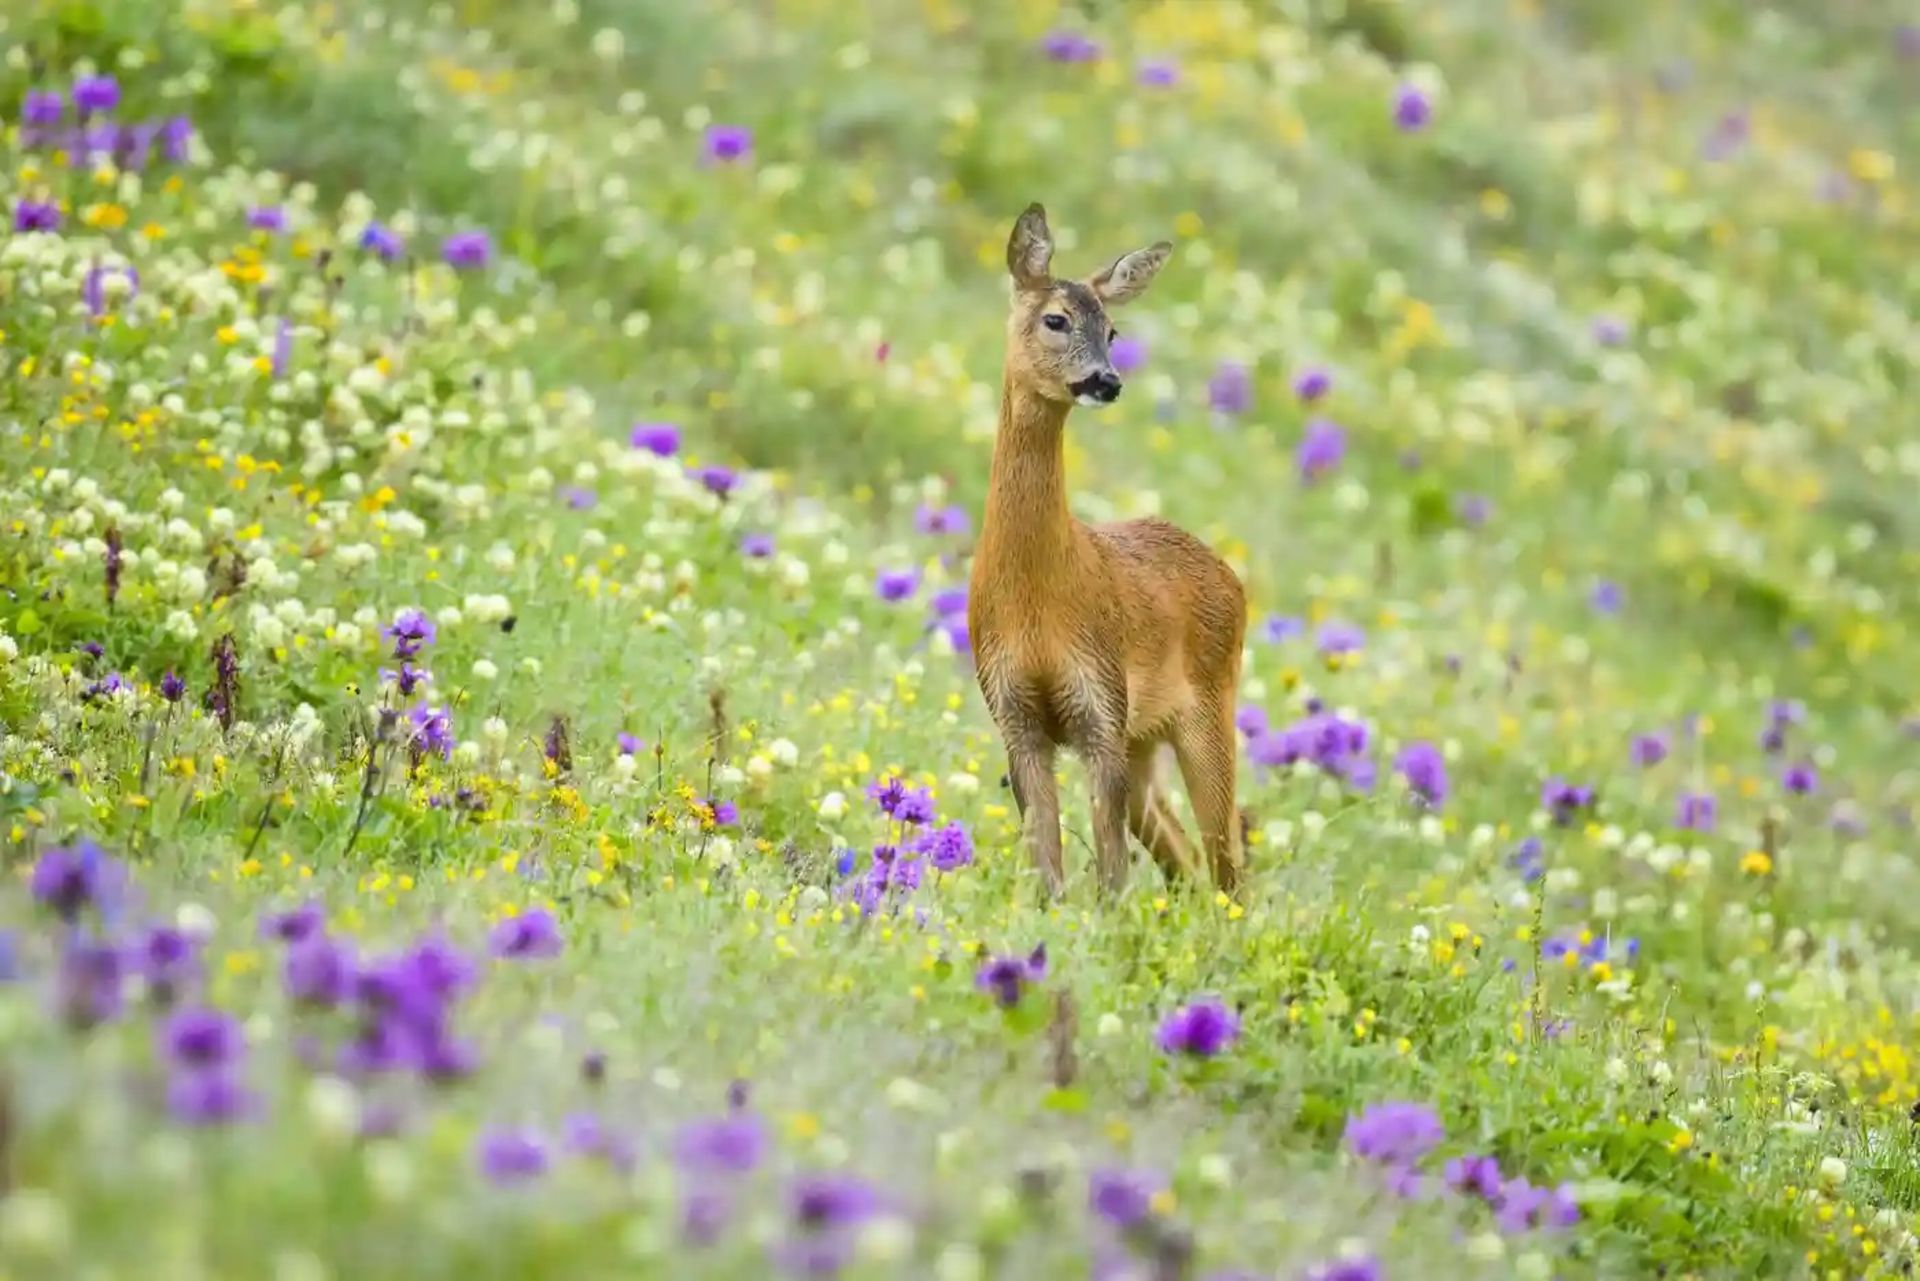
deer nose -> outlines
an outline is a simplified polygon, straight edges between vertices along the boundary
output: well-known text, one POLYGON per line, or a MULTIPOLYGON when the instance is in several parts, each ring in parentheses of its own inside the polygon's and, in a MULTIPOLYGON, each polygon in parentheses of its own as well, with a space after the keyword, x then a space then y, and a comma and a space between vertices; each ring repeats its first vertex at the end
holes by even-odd
POLYGON ((1118 399, 1123 386, 1119 377, 1109 369, 1094 374, 1072 385, 1071 389, 1077 397, 1085 397, 1100 403, 1109 404, 1118 399))

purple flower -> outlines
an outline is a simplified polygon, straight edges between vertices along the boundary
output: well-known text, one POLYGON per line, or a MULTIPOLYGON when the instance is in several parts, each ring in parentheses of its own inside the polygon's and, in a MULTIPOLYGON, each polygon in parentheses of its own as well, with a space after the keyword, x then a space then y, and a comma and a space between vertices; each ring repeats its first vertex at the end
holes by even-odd
POLYGON ((1305 622, 1301 618, 1275 615, 1267 617, 1261 628, 1261 637, 1269 643, 1280 643, 1297 636, 1304 635, 1306 630, 1305 622))
POLYGON ((1240 1018, 1217 999, 1205 997, 1175 1010, 1162 1022, 1156 1037, 1156 1044, 1165 1053, 1204 1058, 1215 1057, 1238 1040, 1241 1028, 1240 1018))
POLYGON ((274 345, 270 359, 270 369, 273 377, 277 378, 284 377, 292 354, 292 327, 289 321, 283 317, 277 323, 274 345))
POLYGON ((920 533, 931 535, 955 534, 964 535, 970 531, 970 519, 965 509, 957 505, 952 505, 945 508, 935 508, 922 504, 917 509, 915 515, 915 526, 920 533))
POLYGON ((535 907, 502 920, 493 929, 490 939, 490 951, 495 957, 506 959, 545 959, 559 956, 565 946, 556 921, 550 912, 543 908, 535 907))
POLYGON ((1478 528, 1485 525, 1492 515, 1492 507, 1490 501, 1482 495, 1466 494, 1458 497, 1455 504, 1455 514, 1460 523, 1469 528, 1478 528))
POLYGON ((445 759, 450 758, 456 745, 449 714, 442 708, 423 705, 414 708, 409 714, 411 729, 408 742, 410 748, 422 754, 435 753, 445 759))
POLYGON ((70 936, 63 944, 54 983, 55 1002, 63 1020, 74 1029, 84 1030, 117 1017, 123 1006, 125 977, 129 967, 119 950, 111 944, 80 936, 70 936))
POLYGON ((199 941, 178 928, 167 926, 154 926, 147 930, 134 951, 134 959, 154 996, 162 1002, 170 1001, 181 991, 197 981, 200 974, 199 941))
POLYGON ((1147 356, 1147 346, 1144 340, 1136 337, 1123 335, 1115 339, 1110 346, 1109 355, 1110 361, 1117 373, 1125 374, 1137 369, 1145 363, 1147 356))
POLYGON ((370 222, 362 231, 358 242, 361 249, 387 261, 399 258, 404 252, 404 242, 398 233, 378 222, 370 222))
POLYGON ((1422 129, 1431 121, 1432 109, 1430 101, 1422 91, 1410 84, 1401 84, 1396 90, 1393 101, 1393 117, 1395 125, 1405 132, 1416 132, 1422 129))
POLYGON ((1430 743, 1417 741, 1403 748, 1396 759, 1395 767, 1405 780, 1409 789, 1429 807, 1439 810, 1444 804, 1450 788, 1444 760, 1440 750, 1430 743))
POLYGON ((1818 788, 1818 772, 1810 762, 1800 762, 1788 766, 1781 774, 1782 786, 1790 793, 1797 795, 1810 795, 1818 788))
POLYGON ((1329 419, 1318 418, 1308 422, 1296 452, 1296 462, 1302 480, 1310 483, 1337 467, 1343 459, 1346 448, 1345 430, 1329 419))
POLYGON ((1670 738, 1664 731, 1634 736, 1630 748, 1630 757, 1634 764, 1644 767, 1650 767, 1658 764, 1668 757, 1670 749, 1670 738))
POLYGON ((965 823, 954 819, 941 827, 931 829, 918 838, 914 847, 916 851, 926 857, 937 871, 951 872, 972 863, 974 855, 973 843, 965 823))
POLYGON ((896 602, 910 598, 917 590, 921 575, 917 567, 897 570, 883 570, 876 576, 876 593, 881 601, 896 602))
POLYGON ((256 1100, 235 1072, 221 1067, 207 1070, 184 1072, 174 1077, 169 1086, 167 1097, 169 1111, 175 1119, 187 1125, 204 1126, 224 1124, 243 1119, 253 1112, 256 1100))
POLYGON ((620 754, 630 756, 635 755, 642 751, 646 746, 643 740, 632 734, 624 731, 617 735, 616 743, 620 754))
POLYGON ((22 100, 22 123, 31 126, 50 126, 59 123, 64 111, 64 98, 58 90, 27 91, 22 100))
POLYGON ((1384 1281, 1385 1272, 1378 1260, 1370 1256, 1362 1256, 1324 1264, 1307 1273, 1304 1281, 1384 1281))
POLYGON ((1724 115, 1702 141, 1701 150, 1703 157, 1712 162, 1721 162, 1730 159, 1744 147, 1750 135, 1750 115, 1743 108, 1724 115))
POLYGON ((1589 597, 1591 606, 1599 612, 1610 615, 1617 614, 1623 608, 1625 600, 1624 591, 1618 584, 1608 580, 1601 580, 1595 584, 1589 597))
POLYGON ((159 1035, 159 1051, 170 1063, 179 1068, 216 1068, 236 1064, 245 1054, 245 1037, 237 1020, 229 1014, 209 1008, 191 1008, 177 1011, 166 1021, 159 1035))
POLYGON ((757 1114, 737 1106, 729 1115, 692 1122, 678 1130, 674 1146, 676 1161, 688 1172, 742 1174, 752 1172, 764 1158, 770 1142, 765 1123, 757 1114))
POLYGON ((1595 793, 1591 787, 1571 783, 1556 776, 1548 780, 1542 787, 1541 798, 1542 806, 1548 810, 1557 825, 1568 826, 1579 811, 1590 808, 1595 803, 1595 793))
POLYGON ((964 618, 968 605, 967 588, 948 588, 933 594, 929 601, 929 608, 936 617, 943 619, 958 617, 964 618))
POLYGON ((129 265, 111 266, 105 265, 92 266, 83 279, 82 296, 91 316, 99 317, 107 311, 106 281, 116 275, 123 277, 127 283, 129 300, 138 295, 139 287, 139 276, 136 270, 129 265))
POLYGON ((502 1128, 483 1130, 475 1146, 475 1162, 483 1176, 497 1185, 515 1185, 535 1179, 546 1173, 550 1160, 547 1144, 541 1136, 529 1129, 502 1128))
POLYGON ((190 142, 194 132, 191 121, 182 115, 168 119, 160 125, 159 135, 164 155, 168 161, 175 163, 183 162, 188 158, 190 142))
POLYGON ((1100 44, 1082 32, 1060 29, 1046 33, 1041 42, 1041 49, 1050 60, 1065 64, 1081 64, 1096 61, 1100 58, 1102 51, 1100 44))
POLYGON ((635 424, 630 433, 630 443, 634 449, 642 449, 664 458, 673 456, 680 449, 681 433, 677 425, 664 422, 646 422, 635 424))
POLYGON ((754 140, 752 131, 748 126, 725 124, 711 124, 706 130, 704 138, 704 155, 709 162, 728 163, 743 162, 751 156, 754 140))
POLYGON ((1362 649, 1365 643, 1365 634, 1363 630, 1352 624, 1336 620, 1322 624, 1317 634, 1317 645, 1320 652, 1325 655, 1342 654, 1362 649))
POLYGON ((178 703, 183 697, 186 691, 185 683, 177 674, 170 670, 163 675, 159 685, 159 691, 162 697, 169 703, 178 703))
POLYGON ((262 937, 276 939, 289 943, 298 943, 319 935, 324 925, 324 910, 318 901, 310 901, 283 912, 270 913, 263 917, 260 930, 262 937))
POLYGON ((1045 945, 1041 944, 1025 957, 1009 954, 993 957, 984 962, 976 972, 975 985, 979 990, 989 993, 1003 1009, 1011 1009, 1018 1005, 1026 986, 1039 982, 1045 977, 1048 967, 1045 945))
POLYGON ((1330 371, 1322 366, 1315 365, 1303 368, 1296 376, 1293 382, 1293 391, 1302 402, 1311 403, 1320 399, 1330 392, 1332 385, 1332 376, 1330 371))
POLYGON ((1717 801, 1711 794, 1690 792, 1681 795, 1678 799, 1676 811, 1675 826, 1680 829, 1712 833, 1717 823, 1717 801))
POLYGON ((1171 88, 1180 82, 1180 70, 1178 64, 1169 58, 1148 58, 1140 60, 1136 69, 1136 82, 1143 86, 1155 88, 1171 88))
POLYGON ((276 205, 256 206, 248 211, 247 219, 249 227, 253 229, 273 233, 281 233, 287 229, 287 220, 284 208, 276 205))
POLYGON ((432 678, 430 673, 424 669, 415 667, 411 663, 403 661, 397 670, 382 669, 380 673, 381 683, 394 685, 399 696, 409 699, 420 686, 430 682, 432 678))
POLYGON ((1122 1169, 1102 1169, 1091 1172, 1088 1188, 1088 1208, 1098 1219, 1124 1231, 1136 1227, 1151 1215, 1153 1198, 1162 1190, 1163 1180, 1150 1171, 1122 1169))
POLYGON ((740 546, 743 554, 752 559, 765 559, 771 557, 775 550, 775 540, 771 534, 761 533, 750 533, 743 536, 740 546))
POLYGON ((1208 383, 1208 398, 1210 407, 1220 413, 1230 415, 1244 414, 1252 408, 1252 392, 1251 373, 1245 365, 1233 362, 1225 362, 1218 367, 1208 383))
POLYGON ((393 656, 398 659, 411 659, 437 639, 437 627, 424 611, 416 608, 408 608, 399 612, 391 625, 383 629, 383 635, 393 643, 393 656))
POLYGON ((1436 1112, 1426 1104, 1402 1101, 1391 1101, 1373 1105, 1350 1118, 1345 1133, 1346 1144, 1353 1153, 1363 1159, 1391 1165, 1405 1164, 1418 1160, 1444 1140, 1444 1128, 1436 1112))
POLYGON ((881 1197, 872 1185, 852 1175, 836 1173, 806 1174, 796 1180, 789 1191, 788 1202, 792 1217, 798 1226, 811 1231, 828 1231, 856 1226, 872 1218, 880 1209, 881 1197))
POLYGON ((1920 59, 1920 25, 1905 23, 1896 28, 1894 34, 1895 47, 1901 57, 1911 59, 1920 59))
POLYGON ((49 848, 38 859, 31 874, 30 889, 33 898, 49 907, 65 921, 73 922, 88 905, 102 911, 110 907, 123 878, 123 869, 96 844, 83 840, 71 846, 49 848))
POLYGON ((283 984, 290 998, 298 1003, 331 1008, 346 1000, 353 990, 357 974, 353 954, 349 945, 316 932, 293 943, 287 953, 282 970, 283 984))
POLYGON ((57 205, 50 201, 37 201, 22 198, 15 206, 13 226, 16 233, 53 232, 60 228, 61 216, 57 205))
POLYGON ((117 80, 110 76, 90 76, 77 79, 72 87, 72 97, 77 111, 83 116, 88 114, 110 112, 120 104, 121 92, 117 80))
POLYGON ((597 494, 591 489, 571 485, 562 490, 563 497, 569 508, 580 511, 592 510, 597 504, 597 494))
POLYGON ((1508 862, 1521 876, 1524 881, 1530 883, 1537 881, 1544 875, 1544 848, 1539 836, 1529 836, 1520 842, 1509 855, 1508 862))
POLYGON ((1591 323, 1590 331, 1595 342, 1604 347, 1616 347, 1625 343, 1629 332, 1625 322, 1617 317, 1609 315, 1596 316, 1591 323))
POLYGON ((637 1160, 638 1154, 633 1141, 609 1128, 597 1115, 586 1112, 570 1114, 562 1123, 562 1146, 573 1155, 600 1159, 621 1172, 631 1171, 637 1160))
POLYGON ((1496 1200, 1502 1187, 1502 1176, 1497 1159, 1490 1155, 1470 1155, 1455 1158, 1446 1164, 1443 1177, 1448 1187, 1458 1193, 1476 1196, 1490 1203, 1496 1200))
POLYGON ((692 475, 706 489, 717 496, 724 498, 738 485, 738 478, 734 470, 718 465, 706 465, 693 470, 692 475))
POLYGON ((483 229, 468 229, 451 234, 442 242, 442 258, 451 266, 457 269, 477 269, 487 267, 493 256, 494 248, 490 234, 483 229))

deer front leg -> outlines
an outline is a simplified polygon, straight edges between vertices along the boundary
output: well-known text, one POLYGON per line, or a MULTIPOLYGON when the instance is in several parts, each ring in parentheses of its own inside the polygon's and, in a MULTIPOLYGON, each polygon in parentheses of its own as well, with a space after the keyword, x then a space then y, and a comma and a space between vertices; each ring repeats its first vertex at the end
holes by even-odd
POLYGON ((1117 896, 1124 888, 1128 877, 1130 857, 1126 834, 1131 784, 1129 764, 1124 749, 1103 748, 1089 755, 1087 762, 1090 776, 1095 854, 1099 889, 1104 897, 1117 896))
POLYGON ((1022 735, 1008 739, 1010 777, 1023 822, 1023 839, 1042 878, 1048 898, 1058 898, 1065 891, 1058 790, 1054 773, 1055 747, 1040 736, 1022 735))

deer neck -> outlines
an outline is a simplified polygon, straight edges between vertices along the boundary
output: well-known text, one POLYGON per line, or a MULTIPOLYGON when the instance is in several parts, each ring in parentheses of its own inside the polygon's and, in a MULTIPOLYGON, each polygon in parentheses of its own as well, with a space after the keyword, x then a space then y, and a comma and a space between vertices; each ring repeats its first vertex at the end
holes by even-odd
POLYGON ((1043 578, 1068 566, 1074 541, 1064 473, 1064 426, 1070 405, 1038 395, 1009 376, 1005 381, 979 550, 981 560, 1043 578))

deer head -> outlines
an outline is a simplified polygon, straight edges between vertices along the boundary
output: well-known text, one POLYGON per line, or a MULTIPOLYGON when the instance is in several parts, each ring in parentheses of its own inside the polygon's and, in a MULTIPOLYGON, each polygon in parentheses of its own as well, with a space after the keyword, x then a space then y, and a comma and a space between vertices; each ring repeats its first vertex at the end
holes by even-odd
POLYGON ((1034 202, 1018 218, 1008 243, 1007 262, 1015 286, 1009 323, 1008 377, 1048 399, 1091 405, 1111 404, 1122 391, 1122 383, 1110 360, 1110 344, 1117 336, 1107 311, 1142 294, 1173 251, 1165 240, 1126 254, 1084 281, 1056 280, 1050 273, 1053 244, 1043 207, 1034 202))

